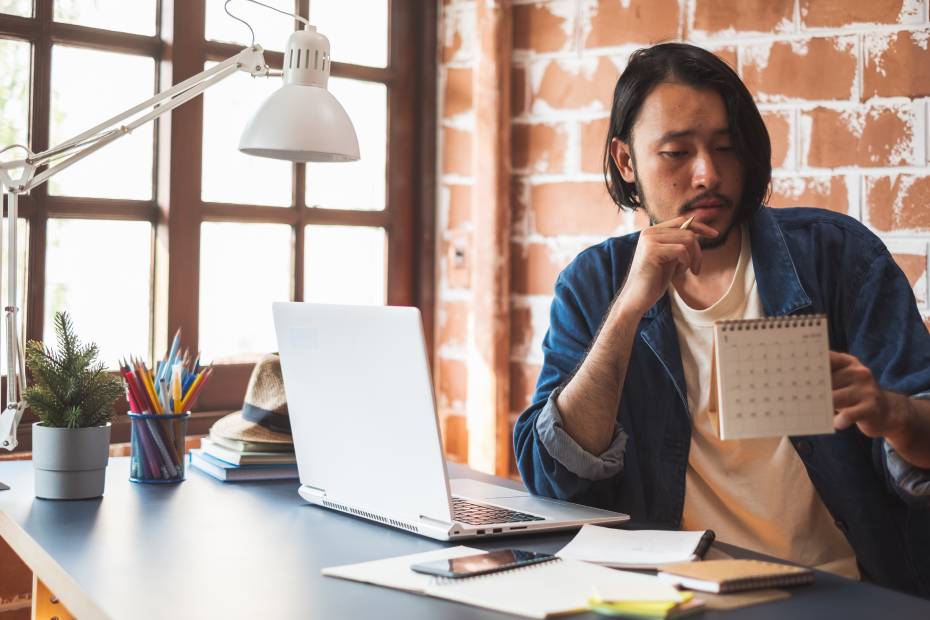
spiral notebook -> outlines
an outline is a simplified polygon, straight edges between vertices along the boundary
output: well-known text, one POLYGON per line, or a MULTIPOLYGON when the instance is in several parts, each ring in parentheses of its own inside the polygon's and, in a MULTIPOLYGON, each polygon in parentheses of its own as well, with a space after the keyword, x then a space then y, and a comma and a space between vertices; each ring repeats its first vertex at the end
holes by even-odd
POLYGON ((792 435, 828 434, 834 432, 831 377, 826 315, 805 315, 743 320, 719 321, 714 325, 714 350, 711 377, 710 411, 716 422, 720 439, 736 439, 792 435))
POLYGON ((695 590, 717 593, 724 593, 766 588, 811 584, 814 579, 814 572, 807 568, 756 560, 746 560, 732 559, 684 563, 666 566, 659 572, 658 577, 672 584, 695 590))
POLYGON ((461 579, 445 579, 414 572, 409 567, 417 563, 483 553, 484 551, 463 546, 457 546, 417 554, 323 569, 323 575, 341 578, 408 591, 526 617, 541 618, 588 610, 590 596, 596 592, 610 592, 614 598, 630 601, 668 602, 683 603, 688 598, 673 586, 653 576, 615 570, 601 566, 567 559, 559 559, 516 569, 461 579))

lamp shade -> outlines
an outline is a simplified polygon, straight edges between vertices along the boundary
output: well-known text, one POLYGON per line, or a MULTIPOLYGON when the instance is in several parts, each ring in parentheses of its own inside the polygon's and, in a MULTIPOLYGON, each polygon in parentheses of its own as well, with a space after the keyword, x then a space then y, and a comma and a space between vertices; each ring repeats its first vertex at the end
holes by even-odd
POLYGON ((239 150, 250 155, 300 162, 343 162, 359 160, 359 147, 356 132, 348 115, 340 103, 326 88, 330 70, 329 42, 325 36, 316 32, 314 26, 308 26, 306 30, 294 32, 289 38, 285 52, 284 85, 270 96, 260 107, 246 126, 240 139, 239 150))

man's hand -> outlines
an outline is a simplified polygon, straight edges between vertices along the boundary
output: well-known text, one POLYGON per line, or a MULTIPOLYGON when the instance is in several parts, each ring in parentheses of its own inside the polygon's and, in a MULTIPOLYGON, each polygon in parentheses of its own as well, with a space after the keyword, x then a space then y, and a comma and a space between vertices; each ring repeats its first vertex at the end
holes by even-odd
POLYGON ((623 309, 640 317, 661 298, 673 277, 690 269, 695 274, 700 273, 702 254, 699 242, 700 237, 717 238, 718 232, 709 226, 693 220, 687 230, 679 227, 688 219, 683 216, 666 221, 643 230, 640 236, 627 278, 617 302, 623 309))
POLYGON ((891 407, 894 398, 889 399, 889 395, 879 387, 870 370, 852 355, 830 351, 834 409, 835 408, 834 429, 842 430, 856 424, 863 433, 870 437, 882 437, 897 430, 902 422, 895 407, 891 407))

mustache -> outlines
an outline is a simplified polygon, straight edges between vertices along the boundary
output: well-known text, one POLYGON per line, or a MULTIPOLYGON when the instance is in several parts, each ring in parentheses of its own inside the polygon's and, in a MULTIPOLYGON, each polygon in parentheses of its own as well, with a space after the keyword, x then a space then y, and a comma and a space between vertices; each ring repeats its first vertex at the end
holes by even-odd
POLYGON ((724 206, 729 208, 733 206, 732 200, 722 194, 711 191, 706 191, 691 199, 686 202, 680 207, 678 211, 680 215, 683 215, 694 208, 700 202, 708 199, 712 199, 718 201, 724 206))

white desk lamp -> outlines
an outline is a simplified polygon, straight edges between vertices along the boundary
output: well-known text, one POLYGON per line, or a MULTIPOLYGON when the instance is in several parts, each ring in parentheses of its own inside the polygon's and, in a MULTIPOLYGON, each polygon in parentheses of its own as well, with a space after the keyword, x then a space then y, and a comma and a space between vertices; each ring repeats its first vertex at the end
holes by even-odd
MULTIPOLYGON (((8 229, 6 275, 8 280, 5 310, 6 355, 7 365, 6 408, 0 416, 0 446, 11 452, 19 444, 15 434, 26 405, 21 398, 26 379, 23 352, 20 340, 16 285, 17 237, 17 197, 43 183, 56 174, 124 135, 196 97, 212 86, 241 70, 255 77, 283 77, 284 84, 263 103, 246 126, 240 139, 239 150, 246 154, 298 162, 346 162, 359 160, 359 147, 355 130, 344 108, 326 88, 330 72, 331 59, 329 40, 304 18, 254 0, 247 1, 287 15, 305 24, 305 29, 291 34, 285 47, 283 73, 272 70, 265 64, 262 47, 253 43, 234 56, 174 86, 53 148, 37 154, 21 144, 0 149, 0 154, 16 147, 27 152, 23 159, 0 163, 0 189, 7 197, 8 229), (35 170, 44 165, 49 166, 37 175, 35 170), (15 178, 11 172, 21 171, 15 178)), ((231 17, 251 26, 229 13, 227 0, 226 11, 231 17)))

